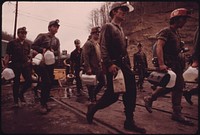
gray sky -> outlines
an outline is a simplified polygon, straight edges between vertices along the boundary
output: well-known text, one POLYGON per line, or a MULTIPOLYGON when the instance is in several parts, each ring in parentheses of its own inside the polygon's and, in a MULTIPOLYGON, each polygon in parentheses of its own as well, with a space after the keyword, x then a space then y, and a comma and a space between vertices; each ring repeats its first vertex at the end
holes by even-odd
MULTIPOLYGON (((18 15, 17 28, 20 27, 24 26, 26 27, 28 32, 27 37, 29 39, 33 41, 39 33, 45 33, 49 30, 47 29, 49 21, 57 19, 61 20, 60 21, 60 27, 57 34, 56 35, 60 40, 61 46, 61 50, 67 50, 69 54, 75 47, 73 43, 73 41, 77 38, 81 40, 82 45, 84 44, 87 39, 88 35, 89 35, 88 26, 90 22, 89 18, 91 10, 98 8, 102 5, 103 2, 18 2, 18 15)), ((2 31, 4 31, 8 33, 9 34, 13 34, 14 28, 15 10, 16 2, 12 1, 10 2, 5 2, 2 6, 2 31)))

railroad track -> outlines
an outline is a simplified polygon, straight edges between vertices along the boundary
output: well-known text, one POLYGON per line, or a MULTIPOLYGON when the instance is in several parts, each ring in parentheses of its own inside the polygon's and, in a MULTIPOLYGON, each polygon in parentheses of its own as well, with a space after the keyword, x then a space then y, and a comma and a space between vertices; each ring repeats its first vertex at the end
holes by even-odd
MULTIPOLYGON (((110 132, 114 134, 127 134, 127 132, 122 129, 117 128, 112 125, 107 123, 102 120, 95 117, 94 116, 93 123, 94 123, 106 129, 110 132)), ((86 112, 85 112, 79 108, 75 106, 73 106, 69 103, 65 102, 64 101, 54 97, 51 97, 54 101, 62 105, 78 115, 82 117, 86 118, 86 112)), ((172 112, 164 110, 165 109, 153 108, 151 109, 154 110, 155 110, 161 113, 170 114, 172 114, 172 112)), ((189 119, 196 121, 198 121, 198 118, 193 117, 189 116, 185 116, 189 119)), ((87 89, 84 89, 83 92, 84 96, 87 96, 87 89)), ((138 102, 136 105, 141 107, 144 108, 146 107, 142 104, 138 104, 138 102)), ((103 93, 98 93, 97 97, 98 96, 102 96, 103 93)), ((118 100, 121 101, 123 100, 119 98, 118 100)), ((76 87, 71 88, 73 89, 76 87)))
MULTIPOLYGON (((94 123, 108 130, 110 133, 115 134, 125 134, 127 133, 123 131, 118 129, 115 127, 109 124, 108 124, 101 120, 96 118, 94 118, 93 120, 93 124, 94 123)), ((63 100, 59 100, 53 97, 51 97, 53 100, 62 105, 70 110, 74 113, 76 113, 76 114, 85 118, 86 118, 86 113, 83 111, 67 103, 62 101, 63 100)))

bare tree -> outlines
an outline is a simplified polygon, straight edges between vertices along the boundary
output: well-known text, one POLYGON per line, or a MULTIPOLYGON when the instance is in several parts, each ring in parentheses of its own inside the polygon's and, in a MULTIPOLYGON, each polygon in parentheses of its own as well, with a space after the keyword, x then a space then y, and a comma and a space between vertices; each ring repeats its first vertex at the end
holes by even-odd
POLYGON ((101 6, 100 11, 100 17, 99 15, 101 22, 100 26, 101 26, 110 21, 110 17, 109 14, 111 2, 105 2, 105 4, 101 6))
POLYGON ((90 16, 91 23, 89 24, 88 28, 91 29, 91 27, 97 26, 101 26, 110 21, 109 13, 111 2, 106 2, 99 8, 101 9, 95 9, 91 11, 90 16))
POLYGON ((97 9, 95 10, 94 11, 94 26, 98 26, 99 24, 99 10, 97 9))
POLYGON ((102 4, 102 8, 101 6, 100 11, 101 25, 102 25, 106 23, 108 19, 107 12, 107 7, 108 9, 107 4, 106 2, 103 6, 102 4))
POLYGON ((92 21, 91 22, 88 27, 89 29, 89 31, 92 27, 99 26, 99 10, 97 9, 95 9, 90 12, 90 17, 88 18, 92 21))

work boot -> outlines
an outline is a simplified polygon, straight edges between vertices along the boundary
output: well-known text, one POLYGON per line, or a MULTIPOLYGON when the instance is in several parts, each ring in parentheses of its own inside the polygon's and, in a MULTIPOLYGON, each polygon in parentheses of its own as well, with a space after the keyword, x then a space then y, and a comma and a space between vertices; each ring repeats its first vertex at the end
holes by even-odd
POLYGON ((183 116, 181 114, 173 113, 171 119, 175 121, 180 122, 180 123, 185 125, 192 126, 194 125, 194 123, 183 116))
POLYGON ((145 106, 146 110, 150 113, 152 113, 152 105, 153 101, 151 100, 151 96, 145 96, 143 100, 144 100, 145 104, 145 106))
POLYGON ((184 90, 183 95, 188 103, 191 105, 193 105, 193 102, 191 100, 191 96, 192 96, 190 92, 189 91, 185 91, 184 90))
POLYGON ((93 120, 94 115, 96 111, 94 107, 95 107, 95 104, 91 104, 88 106, 88 110, 86 115, 87 121, 90 125, 91 124, 93 120))
POLYGON ((137 132, 142 133, 146 133, 146 130, 143 128, 137 126, 134 121, 125 121, 124 124, 124 129, 137 132))

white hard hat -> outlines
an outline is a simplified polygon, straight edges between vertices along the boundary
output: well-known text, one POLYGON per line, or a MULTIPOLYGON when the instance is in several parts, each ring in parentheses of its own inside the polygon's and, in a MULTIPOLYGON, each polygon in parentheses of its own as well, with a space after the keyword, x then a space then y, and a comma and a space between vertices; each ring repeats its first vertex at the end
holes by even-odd
POLYGON ((4 80, 9 80, 14 78, 15 76, 15 75, 12 69, 10 68, 6 68, 2 71, 1 75, 3 76, 1 77, 6 79, 4 80))
POLYGON ((49 50, 47 50, 44 54, 44 60, 46 65, 51 65, 55 63, 55 56, 53 52, 49 50))
POLYGON ((32 64, 35 65, 39 65, 41 62, 43 58, 43 55, 40 53, 38 53, 32 60, 32 64))
POLYGON ((125 7, 127 10, 127 12, 131 12, 135 9, 134 8, 133 6, 128 3, 130 2, 126 3, 128 2, 113 2, 113 3, 110 9, 110 13, 109 14, 111 15, 112 10, 116 8, 123 7, 125 7))

